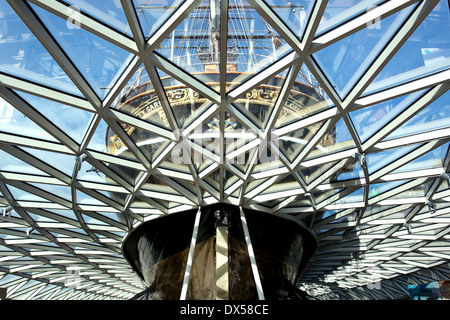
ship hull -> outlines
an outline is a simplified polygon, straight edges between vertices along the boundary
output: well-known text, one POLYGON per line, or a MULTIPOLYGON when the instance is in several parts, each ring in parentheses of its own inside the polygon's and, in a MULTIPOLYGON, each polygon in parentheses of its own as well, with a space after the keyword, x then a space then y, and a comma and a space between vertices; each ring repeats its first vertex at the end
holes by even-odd
MULTIPOLYGON (((146 290, 135 296, 134 299, 162 300, 179 300, 185 274, 194 223, 197 209, 166 216, 144 223, 128 236, 123 246, 124 254, 134 269, 142 278, 147 286, 146 290)), ((221 204, 202 207, 186 298, 192 300, 215 300, 221 289, 216 284, 218 269, 216 265, 217 245, 217 222, 214 213, 219 211, 228 217, 225 225, 227 229, 228 257, 227 270, 219 271, 228 273, 227 296, 229 300, 255 300, 259 298, 241 218, 239 207, 221 204)), ((272 215, 251 210, 245 210, 245 216, 263 293, 265 299, 273 300, 296 299, 303 294, 295 286, 305 268, 307 262, 317 248, 317 241, 306 229, 292 221, 272 215)))

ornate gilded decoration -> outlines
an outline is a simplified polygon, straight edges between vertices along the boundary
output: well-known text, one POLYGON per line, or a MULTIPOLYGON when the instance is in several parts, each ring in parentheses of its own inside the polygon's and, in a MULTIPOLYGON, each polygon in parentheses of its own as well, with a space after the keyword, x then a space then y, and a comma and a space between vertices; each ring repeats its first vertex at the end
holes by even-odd
POLYGON ((248 102, 252 103, 253 102, 258 104, 269 105, 273 105, 275 102, 278 96, 278 91, 272 89, 264 88, 257 88, 259 89, 254 89, 249 92, 246 94, 244 99, 238 99, 238 101, 240 101, 244 100, 244 102, 248 102))
MULTIPOLYGON (((214 131, 219 132, 220 130, 220 120, 216 118, 215 118, 207 125, 209 126, 211 131, 214 131)), ((224 128, 225 132, 228 132, 234 130, 236 126, 236 123, 232 122, 230 118, 228 118, 228 119, 224 121, 224 128)))
POLYGON ((109 138, 110 142, 108 150, 109 155, 110 154, 114 154, 120 150, 124 145, 122 141, 117 135, 114 135, 109 138))
MULTIPOLYGON (((162 124, 170 128, 169 122, 158 98, 153 92, 147 92, 141 94, 136 98, 126 102, 117 109, 127 111, 130 115, 144 120, 152 117, 152 121, 162 124)), ((279 126, 287 120, 294 120, 306 117, 312 113, 311 108, 305 104, 299 94, 294 94, 290 93, 287 98, 285 104, 281 110, 275 125, 279 126)), ((244 97, 237 100, 237 102, 248 104, 271 106, 275 104, 279 94, 279 90, 268 87, 261 87, 250 90, 244 97)), ((176 88, 167 90, 167 97, 171 107, 204 103, 209 100, 200 96, 199 93, 189 88, 176 88)), ((122 140, 115 135, 110 137, 109 148, 109 153, 114 154, 119 150, 124 147, 122 140)), ((332 133, 328 133, 319 144, 324 147, 334 144, 335 137, 332 133)), ((212 122, 207 124, 212 131, 220 131, 220 120, 215 118, 212 122)), ((236 126, 230 119, 226 119, 224 130, 229 131, 234 130, 236 126)), ((126 124, 121 124, 127 134, 131 135, 136 128, 126 124)), ((321 127, 319 125, 309 128, 315 132, 321 127)))

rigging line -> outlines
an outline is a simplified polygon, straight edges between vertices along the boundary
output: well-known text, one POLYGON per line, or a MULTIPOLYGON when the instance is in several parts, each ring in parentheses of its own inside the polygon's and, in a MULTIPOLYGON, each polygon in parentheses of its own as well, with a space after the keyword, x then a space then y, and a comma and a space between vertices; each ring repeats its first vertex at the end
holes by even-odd
MULTIPOLYGON (((239 0, 238 11, 238 16, 243 18, 242 19, 238 19, 242 30, 242 42, 245 43, 249 43, 249 47, 250 47, 250 43, 254 43, 252 38, 248 36, 248 30, 252 31, 251 29, 251 25, 249 25, 249 23, 246 11, 244 9, 244 4, 242 0, 239 0), (243 24, 246 23, 246 25, 243 24)), ((255 64, 256 64, 255 60, 254 55, 249 52, 247 53, 248 57, 249 66, 250 66, 250 62, 253 70, 255 70, 255 64)), ((252 70, 248 70, 246 71, 250 71, 252 70)))

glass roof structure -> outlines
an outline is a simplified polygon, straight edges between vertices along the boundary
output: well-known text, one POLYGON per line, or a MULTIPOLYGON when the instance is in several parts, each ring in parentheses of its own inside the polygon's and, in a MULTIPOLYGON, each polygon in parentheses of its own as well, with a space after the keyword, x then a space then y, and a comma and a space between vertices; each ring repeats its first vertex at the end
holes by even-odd
POLYGON ((122 244, 127 235, 141 224, 161 216, 220 202, 278 215, 307 227, 316 236, 319 246, 297 286, 314 299, 393 299, 410 297, 406 285, 450 279, 450 13, 448 0, 155 0, 0 0, 0 288, 6 288, 8 299, 129 299, 145 288, 122 254, 122 244), (152 92, 151 100, 138 100, 142 91, 152 92), (256 100, 262 107, 256 110, 250 106, 256 100))

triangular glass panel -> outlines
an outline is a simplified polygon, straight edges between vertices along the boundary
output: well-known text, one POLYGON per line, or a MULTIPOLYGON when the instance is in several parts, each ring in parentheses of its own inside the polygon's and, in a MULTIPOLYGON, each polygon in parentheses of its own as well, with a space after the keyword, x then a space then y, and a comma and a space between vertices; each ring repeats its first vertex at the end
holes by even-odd
MULTIPOLYGON (((191 163, 193 154, 195 153, 191 147, 185 145, 179 148, 175 147, 170 153, 168 153, 166 158, 161 163, 158 168, 169 170, 190 176, 191 172, 189 166, 191 163)), ((202 162, 202 160, 199 160, 200 165, 202 162)))
POLYGON ((186 128, 213 104, 210 100, 204 97, 199 93, 172 77, 160 70, 157 71, 159 75, 174 116, 180 128, 186 128))
MULTIPOLYGON (((222 183, 224 187, 225 192, 227 193, 227 189, 230 190, 229 188, 234 186, 234 185, 240 181, 240 180, 238 177, 228 170, 225 170, 224 173, 224 179, 222 183)), ((232 188, 232 190, 235 190, 237 188, 232 188)), ((229 194, 229 191, 228 192, 229 194)))
POLYGON ((364 95, 368 94, 401 84, 446 69, 450 66, 450 41, 447 32, 450 28, 450 15, 449 2, 445 0, 441 0, 395 55, 387 64, 367 89, 364 95))
POLYGON ((16 92, 38 111, 51 121, 74 140, 80 144, 92 119, 93 114, 89 112, 67 105, 26 93, 24 92, 18 91, 16 92))
POLYGON ((59 222, 59 220, 38 214, 33 213, 31 212, 27 212, 28 215, 36 222, 59 222))
POLYGON ((112 219, 110 220, 116 221, 122 223, 126 223, 126 222, 123 217, 123 213, 111 212, 95 212, 103 216, 107 219, 112 219))
MULTIPOLYGON (((141 171, 136 168, 132 168, 128 166, 120 165, 122 164, 105 162, 103 164, 105 165, 113 172, 130 184, 133 185, 136 183, 136 179, 141 171)), ((113 177, 109 176, 107 176, 107 182, 110 183, 111 179, 114 181, 113 177)))
POLYGON ((220 62, 221 58, 220 45, 220 18, 221 12, 217 1, 217 6, 211 6, 212 1, 203 0, 175 29, 161 44, 157 50, 158 53, 207 85, 218 92, 220 91, 220 62))
POLYGON ((423 184, 421 184, 399 193, 389 198, 390 199, 404 199, 406 200, 412 198, 420 198, 425 196, 427 192, 428 188, 423 184))
POLYGON ((109 226, 109 224, 96 218, 86 214, 82 214, 83 219, 85 223, 92 225, 104 225, 109 226))
MULTIPOLYGON (((361 14, 368 12, 376 8, 378 4, 384 2, 384 0, 355 0, 353 1, 336 1, 328 2, 317 30, 316 34, 320 35, 330 30, 334 27, 344 23, 361 14)), ((372 22, 374 28, 378 26, 377 23, 380 22, 376 20, 372 22)))
POLYGON ((103 172, 102 172, 98 169, 90 164, 86 161, 82 162, 81 170, 78 171, 77 180, 88 181, 93 182, 104 183, 108 179, 107 178, 103 172))
POLYGON ((362 142, 366 141, 369 138, 378 130, 380 129, 404 110, 420 97, 423 91, 419 91, 406 96, 402 96, 389 100, 364 108, 350 112, 350 117, 355 128, 362 142))
POLYGON ((153 85, 147 72, 145 67, 142 65, 129 81, 119 94, 116 100, 111 107, 121 112, 136 118, 142 120, 155 124, 161 127, 170 129, 168 118, 164 111, 156 93, 153 85))
POLYGON ((102 99, 106 96, 121 74, 128 65, 134 55, 97 36, 79 27, 76 27, 64 19, 58 17, 30 3, 30 5, 49 30, 59 44, 89 83, 98 96, 102 99))
POLYGON ((414 116, 384 139, 383 141, 407 136, 449 127, 450 125, 450 91, 448 91, 414 116))
POLYGON ((5 0, 0 3, 0 12, 2 12, 0 19, 0 25, 3 25, 0 29, 0 35, 2 50, 2 58, 0 62, 0 71, 41 84, 66 92, 81 96, 80 92, 63 70, 18 16, 5 0))
POLYGON ((274 109, 274 107, 286 77, 287 69, 276 76, 266 80, 260 85, 233 102, 233 105, 238 109, 254 124, 260 128, 264 128, 270 116, 274 109))
POLYGON ((48 211, 55 214, 60 216, 64 218, 68 218, 72 220, 77 221, 78 218, 77 217, 75 213, 71 210, 50 209, 49 209, 46 210, 48 211))
MULTIPOLYGON (((114 130, 102 119, 101 119, 88 145, 88 149, 94 150, 130 160, 137 161, 135 157, 114 130)), ((126 129, 132 127, 124 125, 126 129)))
MULTIPOLYGON (((148 183, 146 183, 141 187, 141 191, 147 196, 152 195, 150 198, 153 200, 158 199, 159 203, 163 203, 164 207, 168 207, 168 203, 173 200, 173 202, 177 200, 171 197, 172 196, 183 197, 174 187, 170 185, 165 181, 163 177, 152 176, 148 183)), ((175 183, 179 184, 178 181, 175 183)))
MULTIPOLYGON (((109 128, 107 123, 102 119, 101 119, 96 128, 91 138, 87 148, 91 150, 97 151, 105 153, 108 153, 108 148, 109 144, 107 132, 109 128)), ((111 131, 111 136, 113 136, 112 132, 111 131)))
POLYGON ((399 180, 395 181, 385 182, 381 183, 371 184, 369 188, 369 198, 372 198, 384 193, 410 181, 411 180, 399 180))
POLYGON ((29 137, 42 139, 50 141, 59 142, 55 138, 17 109, 2 98, 0 96, 0 131, 10 134, 15 134, 29 137))
POLYGON ((29 192, 10 185, 7 185, 7 187, 14 199, 14 200, 19 201, 28 201, 45 202, 49 202, 51 201, 41 197, 29 192))
POLYGON ((50 184, 34 183, 30 183, 30 185, 32 185, 44 191, 52 194, 58 197, 60 197, 66 200, 71 201, 72 197, 71 193, 71 189, 69 186, 57 185, 50 184))
POLYGON ((267 4, 271 6, 272 9, 279 17, 291 30, 297 37, 302 38, 305 29, 309 19, 312 10, 316 1, 312 0, 296 0, 288 2, 281 0, 267 0, 267 4))
MULTIPOLYGON (((124 123, 123 126, 125 130, 135 144, 148 160, 152 162, 156 160, 160 155, 167 147, 171 141, 167 139, 157 135, 151 132, 138 127, 133 127, 124 123)), ((120 140, 120 143, 123 144, 123 142, 117 135, 114 139, 116 142, 120 140)), ((127 150, 126 144, 122 146, 122 151, 127 150)))
POLYGON ((134 7, 138 16, 141 27, 144 34, 147 39, 153 35, 171 15, 172 13, 176 11, 183 2, 182 0, 169 0, 153 1, 133 0, 134 7))
MULTIPOLYGON (((260 193, 256 198, 258 198, 258 196, 265 196, 263 195, 269 196, 269 199, 273 200, 276 199, 276 198, 270 196, 270 194, 276 194, 277 198, 283 197, 282 201, 284 201, 288 196, 297 195, 304 191, 303 190, 300 185, 297 181, 293 181, 289 182, 277 183, 271 186, 260 193), (282 197, 278 194, 283 193, 282 197)), ((262 200, 265 197, 261 197, 262 200)))
POLYGON ((332 103, 328 98, 325 92, 313 75, 305 65, 303 65, 299 72, 293 85, 287 97, 286 102, 281 111, 274 127, 277 128, 285 126, 318 113, 331 107, 332 103))
POLYGON ((437 191, 440 192, 446 190, 444 191, 448 191, 450 187, 450 182, 448 180, 444 179, 443 179, 439 186, 437 191))
POLYGON ((362 202, 364 199, 364 188, 361 188, 357 190, 352 192, 349 194, 333 202, 334 204, 351 203, 362 202))
POLYGON ((410 162, 397 169, 393 171, 393 173, 418 170, 424 169, 441 168, 444 166, 444 161, 448 152, 450 143, 448 142, 432 150, 410 162))
POLYGON ((267 178, 262 178, 260 179, 252 180, 248 182, 248 185, 247 183, 244 193, 245 191, 245 195, 248 195, 249 191, 250 192, 261 185, 269 179, 267 178))
POLYGON ((25 147, 20 147, 25 151, 29 153, 35 157, 51 166, 52 166, 69 176, 72 176, 73 171, 75 163, 75 157, 71 155, 64 154, 35 148, 25 147))
POLYGON ((334 196, 338 193, 342 191, 344 189, 339 189, 335 188, 337 189, 332 189, 327 191, 313 192, 312 195, 316 204, 319 204, 326 200, 332 201, 335 199, 329 199, 334 196))
POLYGON ((364 172, 360 162, 355 160, 348 163, 343 167, 333 174, 330 178, 330 182, 332 183, 334 182, 350 180, 363 178, 364 176, 364 172))
POLYGON ((105 206, 107 205, 103 202, 79 190, 76 190, 76 196, 77 204, 82 205, 92 205, 105 206))
POLYGON ((227 119, 228 123, 236 124, 236 129, 231 130, 225 132, 225 163, 229 165, 236 165, 241 166, 241 168, 247 164, 251 151, 255 150, 257 151, 265 142, 258 142, 258 136, 253 130, 242 127, 237 120, 232 117, 227 119))
MULTIPOLYGON (((306 183, 309 184, 311 183, 333 166, 338 162, 329 162, 331 163, 326 163, 324 164, 306 168, 300 170, 300 172, 301 176, 306 183)), ((338 172, 336 172, 335 175, 338 175, 338 172)), ((332 178, 330 179, 333 179, 333 175, 332 178)))
MULTIPOLYGON (((289 160, 292 163, 295 159, 308 143, 315 135, 317 131, 319 131, 322 126, 323 122, 319 122, 314 124, 307 127, 301 128, 290 133, 286 135, 279 137, 279 148, 289 160)), ((320 144, 316 147, 320 148, 320 144)))
POLYGON ((258 73, 271 64, 279 60, 293 50, 278 34, 273 27, 268 24, 245 0, 231 0, 229 3, 228 13, 227 62, 227 91, 231 90, 251 77, 258 73))
POLYGON ((347 95, 360 78, 373 62, 377 56, 389 41, 405 20, 414 6, 410 6, 381 20, 376 28, 367 27, 313 54, 315 60, 328 78, 342 99, 347 95))
POLYGON ((67 10, 75 17, 73 18, 78 18, 77 14, 80 14, 80 11, 89 15, 97 19, 106 24, 110 27, 114 28, 126 34, 132 35, 129 27, 128 22, 120 1, 115 1, 93 0, 88 1, 82 0, 66 0, 67 3, 70 4, 70 9, 67 10))
MULTIPOLYGON (((218 112, 201 123, 201 127, 197 128, 186 137, 185 145, 186 149, 182 151, 184 153, 178 156, 187 157, 185 156, 191 157, 192 161, 196 166, 200 165, 208 159, 218 163, 220 163, 222 158, 221 149, 221 144, 225 142, 221 133, 221 121, 220 114, 218 112)), ((224 121, 224 131, 228 126, 232 131, 235 124, 230 119, 224 121)), ((182 162, 188 164, 189 160, 187 159, 182 162)))
POLYGON ((316 158, 320 156, 327 155, 341 151, 350 149, 355 147, 356 145, 343 118, 341 118, 336 124, 319 142, 316 146, 314 150, 309 153, 306 159, 316 158))
POLYGON ((48 174, 29 164, 0 149, 0 159, 3 159, 0 162, 0 171, 7 172, 11 172, 25 174, 32 174, 39 175, 48 176, 48 174))
POLYGON ((215 190, 218 191, 220 190, 220 185, 222 182, 220 178, 221 178, 220 171, 221 170, 217 169, 208 174, 203 180, 210 186, 215 190))
POLYGON ((371 153, 367 154, 365 158, 367 164, 369 175, 384 167, 395 161, 400 158, 409 153, 420 146, 420 144, 411 144, 413 145, 404 146, 399 148, 395 148, 375 153, 371 153))

